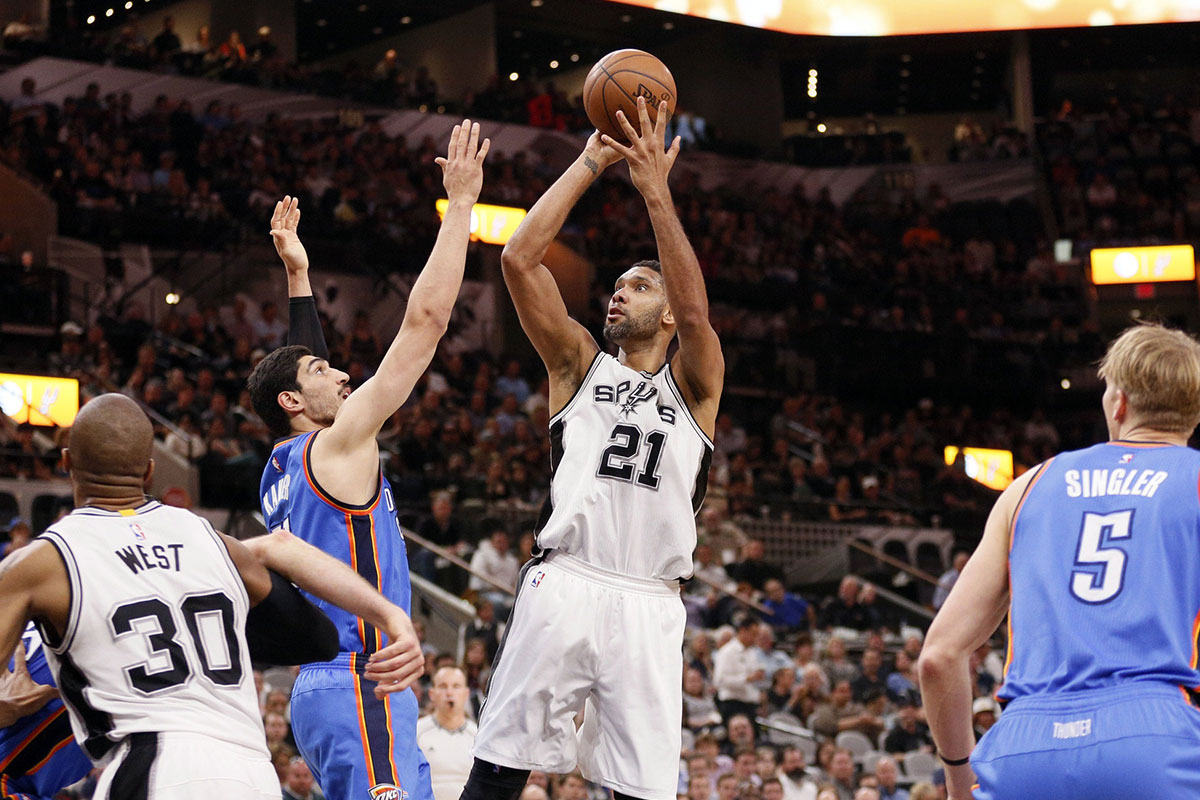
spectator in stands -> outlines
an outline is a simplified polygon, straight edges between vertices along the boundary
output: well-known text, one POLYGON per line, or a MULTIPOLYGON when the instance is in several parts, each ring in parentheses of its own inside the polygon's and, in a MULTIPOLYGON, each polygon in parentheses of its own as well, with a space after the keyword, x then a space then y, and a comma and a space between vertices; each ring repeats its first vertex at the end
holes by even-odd
POLYGON ((817 787, 808 774, 806 768, 806 760, 804 752, 800 747, 790 746, 783 749, 779 768, 777 772, 777 777, 781 784, 784 800, 815 800, 817 793, 817 787))
POLYGON ((887 693, 890 699, 895 702, 911 693, 919 691, 913 661, 907 650, 901 649, 895 656, 895 669, 887 676, 886 683, 887 693))
POLYGON ((286 778, 282 786, 282 800, 323 800, 324 796, 315 784, 312 774, 307 764, 301 756, 295 756, 290 759, 286 774, 286 778))
POLYGON ((969 554, 964 551, 958 551, 954 554, 952 567, 940 576, 933 600, 934 609, 940 609, 949 595, 969 558, 969 554))
POLYGON ((704 678, 700 671, 692 667, 687 667, 684 672, 683 687, 684 717, 683 726, 696 734, 719 725, 722 719, 712 695, 706 686, 704 678))
POLYGON ((858 677, 860 673, 859 668, 847 659, 845 643, 839 636, 831 636, 826 644, 825 658, 821 661, 821 669, 832 684, 844 681, 852 684, 858 677))
POLYGON ((886 692, 886 684, 882 673, 883 661, 883 655, 881 651, 869 646, 863 653, 860 664, 860 674, 852 683, 853 699, 858 702, 865 702, 869 694, 879 695, 886 692))
POLYGON ((832 738, 842 731, 855 730, 873 740, 885 729, 881 718, 871 713, 861 704, 854 701, 851 686, 848 681, 840 681, 835 683, 828 702, 818 705, 808 721, 809 727, 824 736, 832 738))
POLYGON ((496 620, 494 604, 488 600, 479 597, 475 602, 476 616, 468 625, 465 634, 467 640, 480 640, 484 642, 487 662, 493 662, 498 652, 500 641, 500 623, 496 620))
POLYGON ((7 540, 0 547, 0 559, 4 558, 26 546, 32 541, 32 530, 30 522, 18 516, 10 519, 2 532, 7 540))
POLYGON ((777 631, 784 634, 804 630, 810 630, 815 619, 815 613, 809 603, 800 596, 786 591, 782 582, 777 579, 770 579, 764 585, 765 597, 762 604, 772 613, 763 615, 764 621, 777 631))
POLYGON ((173 60, 182 49, 182 43, 179 37, 175 32, 175 21, 172 15, 166 15, 163 20, 162 29, 151 42, 151 48, 152 58, 155 63, 160 64, 173 60))
POLYGON ((975 735, 977 739, 985 734, 996 722, 998 715, 998 704, 991 696, 977 697, 972 703, 972 716, 975 735))
POLYGON ((770 684, 763 696, 763 716, 769 716, 780 712, 793 715, 798 717, 802 716, 801 697, 802 685, 798 684, 795 670, 789 666, 777 669, 772 673, 770 684))
POLYGON ((728 519, 727 507, 722 501, 710 500, 705 505, 700 516, 700 523, 697 527, 697 537, 699 542, 709 545, 713 550, 718 560, 729 567, 736 556, 748 544, 748 538, 737 524, 728 519))
MULTIPOLYGON (((736 714, 727 718, 727 738, 721 750, 728 755, 735 755, 740 750, 754 751, 757 745, 756 736, 756 728, 752 722, 753 716, 745 714, 736 714)), ((728 762, 731 769, 734 764, 732 760, 728 762)), ((753 763, 748 769, 754 770, 753 763)))
POLYGON ((743 714, 751 717, 756 713, 761 697, 757 683, 767 676, 759 664, 755 647, 759 624, 755 617, 745 612, 735 620, 735 636, 717 651, 714 658, 713 683, 717 693, 717 705, 727 723, 734 714, 743 714))
POLYGON ((739 794, 745 792, 748 787, 752 786, 756 788, 761 787, 762 779, 756 772, 758 757, 756 751, 751 747, 738 747, 733 754, 733 769, 732 773, 736 780, 739 794))
POLYGON ((909 792, 898 786, 898 770, 896 761, 889 757, 883 756, 876 763, 874 774, 877 781, 879 800, 910 800, 909 792))
POLYGON ((775 672, 782 669, 793 670, 792 659, 784 652, 776 648, 776 644, 774 632, 770 626, 765 624, 758 624, 757 629, 755 647, 758 664, 765 675, 760 685, 765 690, 775 672))
POLYGON ((830 761, 829 774, 832 786, 836 793, 838 800, 855 800, 856 785, 854 780, 855 774, 855 767, 852 753, 844 748, 837 748, 830 761))
MULTIPOLYGON (((470 561, 472 570, 493 582, 509 589, 515 592, 520 566, 518 559, 511 551, 511 544, 508 532, 503 523, 493 519, 487 527, 490 531, 488 538, 479 543, 470 561)), ((481 597, 491 602, 496 608, 496 614, 501 621, 507 619, 513 595, 499 590, 480 577, 471 575, 467 588, 479 592, 481 597)))
POLYGON ((778 566, 764 560, 764 547, 761 540, 750 539, 742 548, 742 555, 740 561, 727 565, 726 570, 731 579, 740 583, 744 582, 750 584, 755 590, 760 591, 764 588, 766 581, 771 579, 782 580, 782 573, 778 566))
MULTIPOLYGON (((431 502, 431 515, 419 526, 418 533, 433 543, 460 555, 467 553, 467 537, 464 525, 454 514, 454 502, 449 492, 437 492, 431 502)), ((422 548, 410 557, 413 570, 427 579, 438 583, 456 594, 466 588, 465 573, 446 560, 422 548)))
POLYGON ((467 717, 469 691, 464 671, 456 666, 441 667, 434 675, 429 695, 433 705, 433 713, 421 718, 418 722, 416 732, 418 744, 428 760, 435 800, 457 800, 468 778, 473 762, 472 749, 477 729, 476 724, 467 717))
POLYGON ((827 629, 836 627, 858 630, 870 629, 872 621, 868 613, 859 603, 861 584, 855 576, 846 575, 839 584, 837 596, 826 603, 822 615, 822 625, 827 629))
POLYGON ((888 732, 884 742, 884 750, 891 755, 902 754, 918 750, 932 752, 932 740, 927 726, 919 718, 918 700, 916 693, 911 693, 900 698, 897 702, 897 711, 893 726, 888 732))

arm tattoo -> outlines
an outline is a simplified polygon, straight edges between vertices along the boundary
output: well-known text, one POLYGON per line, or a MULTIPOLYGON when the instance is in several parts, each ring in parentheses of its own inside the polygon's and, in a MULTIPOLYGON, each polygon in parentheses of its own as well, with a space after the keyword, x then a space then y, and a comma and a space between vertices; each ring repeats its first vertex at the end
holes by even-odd
POLYGON ((589 156, 585 156, 584 161, 585 166, 595 175, 598 174, 599 167, 598 163, 589 156))

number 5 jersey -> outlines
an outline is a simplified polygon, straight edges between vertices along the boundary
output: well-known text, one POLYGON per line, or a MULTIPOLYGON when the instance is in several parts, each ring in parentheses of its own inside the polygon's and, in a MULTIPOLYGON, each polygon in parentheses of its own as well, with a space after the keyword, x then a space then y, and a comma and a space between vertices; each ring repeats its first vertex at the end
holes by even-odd
POLYGON ((690 577, 696 539, 695 516, 705 496, 713 445, 689 412, 668 362, 654 374, 633 370, 611 355, 598 353, 576 394, 550 421, 552 479, 549 496, 538 523, 537 546, 543 550, 560 550, 602 569, 635 577, 675 580, 690 577))
POLYGON ((71 591, 69 619, 60 639, 43 626, 42 633, 49 662, 69 712, 75 736, 90 757, 99 761, 131 733, 193 733, 252 749, 256 755, 267 756, 244 629, 249 603, 245 586, 223 542, 205 520, 185 510, 150 502, 134 510, 112 511, 84 506, 56 523, 40 537, 55 545, 67 569, 71 591))
POLYGON ((1150 443, 1114 441, 1059 455, 1039 467, 1013 517, 1009 559, 1011 596, 1008 663, 1001 698, 1093 689, 1141 681, 1164 683, 1190 690, 1200 687, 1197 665, 1197 637, 1200 632, 1200 453, 1188 448, 1150 443))

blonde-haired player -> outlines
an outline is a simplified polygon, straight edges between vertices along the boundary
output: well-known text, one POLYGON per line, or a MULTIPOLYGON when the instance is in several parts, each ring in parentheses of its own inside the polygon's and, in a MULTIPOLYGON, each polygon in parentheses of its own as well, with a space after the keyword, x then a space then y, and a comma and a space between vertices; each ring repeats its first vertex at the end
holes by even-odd
POLYGON ((927 716, 944 763, 950 800, 1012 798, 1200 798, 1200 712, 1193 694, 1200 685, 1196 646, 1200 609, 1200 454, 1185 445, 1200 419, 1200 344, 1184 333, 1153 324, 1125 330, 1109 347, 1098 372, 1108 385, 1101 400, 1110 441, 1083 450, 1062 453, 1024 474, 1003 493, 989 517, 983 539, 929 631, 919 668, 927 716), (1009 653, 999 698, 1009 703, 999 721, 974 749, 968 657, 1002 622, 1009 614, 1009 653))

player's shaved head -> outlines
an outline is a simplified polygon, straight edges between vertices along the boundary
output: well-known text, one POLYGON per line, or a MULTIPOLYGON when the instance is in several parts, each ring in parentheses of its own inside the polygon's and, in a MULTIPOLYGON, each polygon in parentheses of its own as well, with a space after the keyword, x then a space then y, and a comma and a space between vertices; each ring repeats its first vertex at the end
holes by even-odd
POLYGON ((69 448, 71 472, 90 482, 106 482, 110 479, 132 478, 140 481, 145 474, 151 455, 153 439, 153 427, 145 412, 131 399, 121 394, 109 393, 95 398, 84 406, 77 415, 70 431, 69 448))

